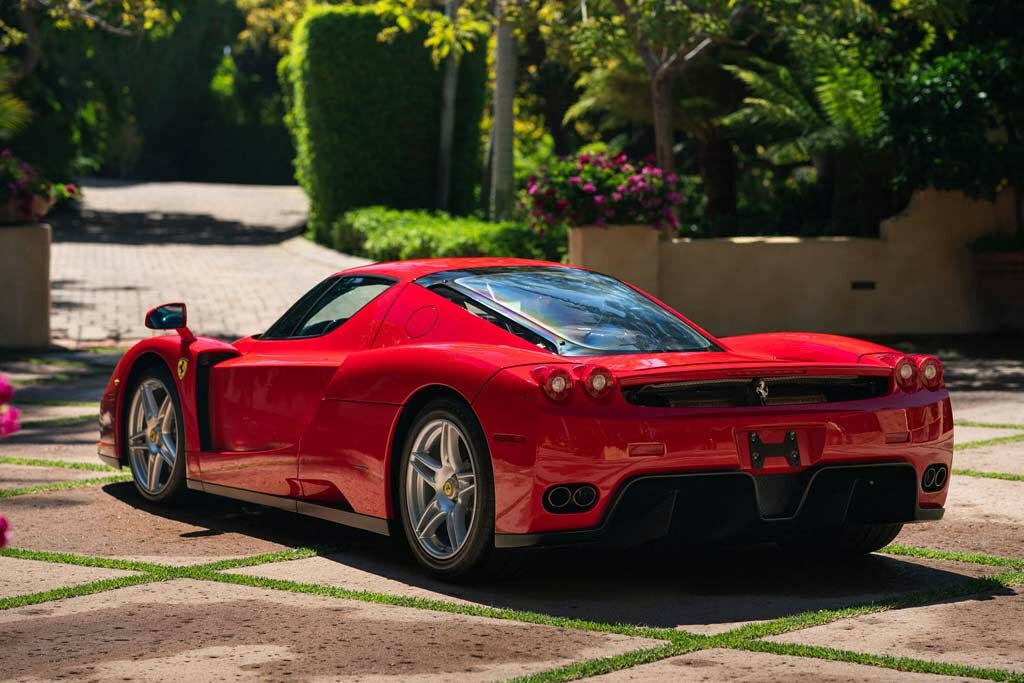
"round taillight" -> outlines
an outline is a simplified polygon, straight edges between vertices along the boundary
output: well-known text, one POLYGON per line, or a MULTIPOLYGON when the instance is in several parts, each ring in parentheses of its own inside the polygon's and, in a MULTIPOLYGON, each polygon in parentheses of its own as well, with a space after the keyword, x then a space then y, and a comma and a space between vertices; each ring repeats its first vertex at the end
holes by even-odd
POLYGON ((942 386, 943 374, 943 369, 940 361, 936 358, 932 356, 923 355, 917 357, 917 364, 918 376, 922 385, 931 390, 937 389, 942 386))
POLYGON ((614 378, 610 370, 602 366, 590 365, 576 367, 576 372, 586 392, 591 396, 595 398, 602 398, 608 395, 614 386, 614 378))
POLYGON ((534 370, 532 374, 544 393, 552 400, 559 401, 567 399, 571 393, 573 382, 572 377, 568 371, 560 367, 545 366, 534 370))
POLYGON ((896 381, 899 386, 906 391, 912 391, 916 388, 917 382, 917 367, 913 360, 909 357, 903 356, 896 363, 894 370, 896 381))

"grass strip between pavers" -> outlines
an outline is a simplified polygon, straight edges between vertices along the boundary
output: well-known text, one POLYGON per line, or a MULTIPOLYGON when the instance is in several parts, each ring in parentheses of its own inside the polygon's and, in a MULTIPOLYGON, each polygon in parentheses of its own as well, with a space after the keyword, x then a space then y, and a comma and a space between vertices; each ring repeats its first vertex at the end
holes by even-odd
POLYGON ((26 406, 30 405, 39 406, 62 407, 92 407, 99 411, 100 405, 99 401, 66 400, 60 399, 25 399, 17 398, 12 402, 17 406, 26 406))
POLYGON ((0 456, 0 465, 16 465, 57 468, 102 472, 117 472, 117 469, 100 463, 92 463, 69 461, 26 458, 14 456, 0 456))
POLYGON ((977 553, 942 550, 909 546, 895 544, 887 546, 878 552, 895 556, 904 556, 928 559, 933 559, 1011 568, 1024 570, 1024 559, 1003 557, 977 553))
POLYGON ((954 468, 952 474, 964 476, 995 479, 1009 481, 1024 481, 1024 474, 1017 474, 996 472, 984 471, 962 468, 954 468))
POLYGON ((0 611, 4 610, 74 597, 78 597, 125 587, 140 585, 156 581, 167 580, 162 574, 141 573, 133 575, 101 580, 70 587, 59 588, 37 593, 5 598, 0 598, 0 611))
POLYGON ((651 663, 706 648, 698 643, 683 645, 673 643, 651 648, 646 648, 608 657, 577 662, 530 675, 508 679, 503 683, 553 683, 578 680, 651 663))
POLYGON ((32 486, 0 490, 0 499, 56 491, 65 490, 123 482, 131 480, 131 474, 118 474, 112 476, 73 481, 57 482, 32 486))
POLYGON ((730 649, 742 650, 780 655, 795 656, 885 668, 903 672, 911 672, 999 681, 1024 682, 1024 674, 1005 670, 976 667, 968 665, 953 664, 902 657, 879 655, 830 648, 755 640, 731 645, 730 649))
POLYGON ((995 423, 979 421, 965 420, 954 420, 954 426, 986 428, 995 429, 1014 429, 1024 431, 1024 424, 1010 423, 995 423))
POLYGON ((1024 441, 1024 433, 986 439, 970 441, 959 444, 955 444, 954 451, 965 450, 983 447, 999 445, 1024 441))
POLYGON ((49 551, 30 550, 17 548, 5 548, 0 551, 0 557, 39 561, 57 564, 63 564, 148 573, 162 573, 174 569, 174 567, 154 563, 94 556, 79 555, 68 553, 49 551))
POLYGON ((69 426, 93 424, 97 423, 98 419, 97 415, 91 413, 83 415, 67 416, 24 421, 19 424, 22 429, 37 429, 51 427, 69 426))

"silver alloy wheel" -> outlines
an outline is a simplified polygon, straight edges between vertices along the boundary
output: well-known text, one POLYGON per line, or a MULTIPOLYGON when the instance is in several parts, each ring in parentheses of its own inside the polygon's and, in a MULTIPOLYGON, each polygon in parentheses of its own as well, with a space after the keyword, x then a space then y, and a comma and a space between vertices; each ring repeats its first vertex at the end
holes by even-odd
POLYGON ((136 481, 143 490, 151 495, 157 495, 165 489, 170 479, 178 453, 178 432, 177 417, 170 391, 160 379, 147 378, 136 389, 129 408, 128 448, 131 470, 136 481))
POLYGON ((440 418, 426 423, 415 436, 407 465, 406 488, 406 503, 414 534, 422 549, 436 559, 447 559, 455 555, 466 542, 474 517, 477 506, 475 469, 468 440, 459 427, 451 420, 440 418))

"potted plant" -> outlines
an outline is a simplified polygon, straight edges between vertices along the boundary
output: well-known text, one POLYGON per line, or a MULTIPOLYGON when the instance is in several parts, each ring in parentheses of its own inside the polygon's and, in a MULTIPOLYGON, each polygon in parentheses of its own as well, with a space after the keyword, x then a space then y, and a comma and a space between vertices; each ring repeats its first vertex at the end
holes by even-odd
POLYGON ((560 225, 569 225, 569 262, 612 274, 653 292, 657 291, 658 236, 673 237, 678 231, 677 209, 684 199, 679 190, 679 177, 654 165, 653 158, 638 163, 624 154, 612 155, 599 152, 581 154, 556 161, 529 178, 525 186, 524 206, 529 212, 535 229, 541 230, 560 225))
POLYGON ((0 154, 0 224, 9 224, 39 221, 47 214, 57 201, 64 199, 77 199, 80 195, 79 189, 73 184, 54 183, 42 178, 32 166, 14 156, 9 149, 4 149, 0 154))

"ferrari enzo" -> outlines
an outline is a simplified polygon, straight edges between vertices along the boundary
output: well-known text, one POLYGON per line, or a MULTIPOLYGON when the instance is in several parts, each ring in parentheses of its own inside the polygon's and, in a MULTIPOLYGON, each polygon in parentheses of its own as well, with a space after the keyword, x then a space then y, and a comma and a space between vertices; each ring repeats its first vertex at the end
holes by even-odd
POLYGON ((929 355, 907 355, 874 343, 824 334, 776 333, 716 338, 655 298, 623 282, 592 271, 540 261, 477 258, 380 263, 340 272, 311 288, 266 331, 229 343, 192 335, 183 303, 164 304, 147 313, 146 326, 172 333, 141 340, 120 359, 101 401, 99 456, 110 465, 129 467, 139 494, 150 501, 168 502, 188 488, 280 508, 384 534, 403 534, 418 563, 436 575, 455 579, 506 562, 519 548, 590 543, 622 548, 660 539, 676 542, 768 541, 847 554, 870 553, 894 539, 904 524, 942 518, 952 457, 953 419, 940 361, 929 355))

